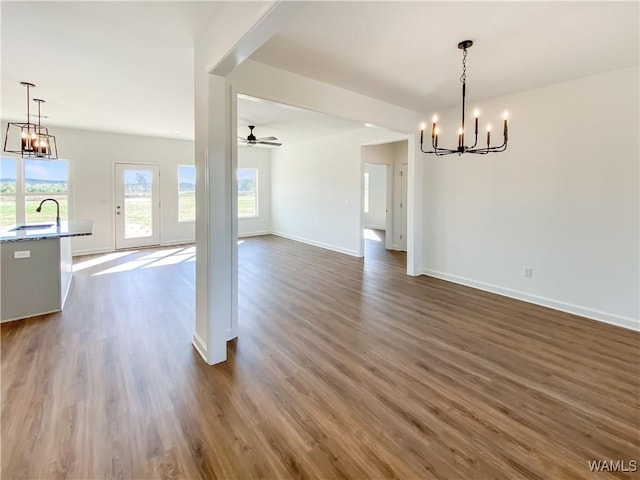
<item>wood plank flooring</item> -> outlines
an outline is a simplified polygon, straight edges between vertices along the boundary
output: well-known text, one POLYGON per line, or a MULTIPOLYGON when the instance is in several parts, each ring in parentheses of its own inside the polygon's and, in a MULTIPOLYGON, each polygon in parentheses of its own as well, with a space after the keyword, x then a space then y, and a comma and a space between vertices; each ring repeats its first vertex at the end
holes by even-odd
POLYGON ((68 305, 63 312, 1 326, 1 458, 3 479, 112 478, 274 478, 517 479, 638 478, 638 472, 590 473, 588 460, 640 460, 640 334, 431 278, 405 276, 405 254, 384 251, 383 242, 368 241, 365 261, 276 237, 246 238, 239 247, 239 339, 229 345, 229 362, 209 368, 190 345, 194 319, 194 247, 175 247, 79 258, 68 305))

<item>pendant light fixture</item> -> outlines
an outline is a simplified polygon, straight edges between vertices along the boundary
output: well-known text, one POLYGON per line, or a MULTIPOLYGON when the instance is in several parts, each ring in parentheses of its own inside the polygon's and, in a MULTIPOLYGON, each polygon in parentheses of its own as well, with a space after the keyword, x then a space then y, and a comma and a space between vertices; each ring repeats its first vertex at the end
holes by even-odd
POLYGON ((421 149, 423 153, 430 153, 439 156, 452 154, 456 153, 460 155, 464 153, 485 154, 496 152, 502 152, 506 150, 508 139, 508 115, 506 111, 504 112, 503 125, 503 140, 501 145, 497 146, 491 146, 491 126, 487 124, 486 146, 478 146, 478 134, 479 112, 476 108, 474 115, 475 119, 474 126, 474 141, 473 145, 465 146, 465 112, 466 90, 466 63, 467 51, 474 43, 470 40, 466 40, 458 43, 458 48, 463 50, 462 73, 460 80, 462 84, 462 117, 461 126, 458 132, 458 140, 456 148, 443 148, 438 146, 439 134, 440 132, 437 123, 438 119, 436 114, 433 118, 431 130, 431 146, 432 150, 426 152, 423 147, 424 133, 425 125, 421 125, 421 149))
POLYGON ((30 121, 30 89, 35 87, 34 83, 22 82, 20 84, 26 87, 27 110, 27 120, 25 123, 13 122, 8 123, 7 126, 3 150, 8 153, 13 153, 20 154, 24 158, 33 158, 58 159, 57 146, 55 136, 50 135, 46 127, 41 126, 41 105, 46 102, 41 99, 32 99, 38 106, 38 123, 35 124, 30 121), (10 137, 15 140, 10 144, 10 137), (19 138, 19 145, 17 139, 17 138, 19 138))

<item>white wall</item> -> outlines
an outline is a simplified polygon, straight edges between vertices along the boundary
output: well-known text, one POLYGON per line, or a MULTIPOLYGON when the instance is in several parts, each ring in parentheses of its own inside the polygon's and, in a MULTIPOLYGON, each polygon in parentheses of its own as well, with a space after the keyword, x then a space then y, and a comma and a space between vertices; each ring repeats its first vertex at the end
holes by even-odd
POLYGON ((279 235, 355 256, 360 255, 362 197, 361 192, 362 184, 361 145, 369 143, 397 140, 397 134, 388 130, 379 128, 364 128, 295 145, 284 145, 272 151, 272 232, 279 235))
POLYGON ((56 137, 60 157, 69 160, 70 195, 69 200, 70 218, 74 220, 94 220, 94 230, 92 236, 72 238, 72 251, 74 255, 89 253, 112 251, 115 247, 114 222, 115 201, 114 194, 114 163, 129 163, 156 164, 160 166, 161 232, 161 243, 166 244, 195 241, 195 222, 178 222, 177 197, 178 193, 177 174, 177 165, 181 164, 186 165, 193 164, 193 141, 187 141, 101 132, 55 127, 51 127, 51 131, 56 137))
MULTIPOLYGON (((423 248, 425 273, 629 327, 639 328, 639 119, 638 66, 494 99, 479 104, 483 119, 500 126, 500 112, 506 107, 510 112, 510 142, 507 152, 483 156, 423 156, 426 193, 424 217, 426 238, 423 248), (523 266, 533 267, 533 278, 523 278, 523 266)), ((458 110, 443 114, 440 142, 444 147, 455 142, 458 110)))
POLYGON ((367 163, 365 166, 365 172, 369 178, 369 211, 364 213, 364 219, 365 227, 386 230, 387 204, 387 166, 367 163))
POLYGON ((238 236, 246 236, 267 234, 271 232, 271 149, 256 147, 248 147, 238 146, 238 168, 254 168, 258 170, 258 217, 254 218, 238 218, 238 236))

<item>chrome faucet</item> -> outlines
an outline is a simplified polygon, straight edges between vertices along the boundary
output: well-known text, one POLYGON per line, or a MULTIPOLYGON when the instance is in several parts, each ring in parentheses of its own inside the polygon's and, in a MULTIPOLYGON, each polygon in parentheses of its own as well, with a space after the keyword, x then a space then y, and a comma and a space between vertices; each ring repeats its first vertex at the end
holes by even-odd
POLYGON ((36 210, 36 212, 40 213, 42 208, 43 204, 48 201, 52 201, 56 203, 57 212, 56 217, 56 225, 60 227, 60 206, 58 201, 52 198, 47 198, 43 200, 42 200, 36 210))

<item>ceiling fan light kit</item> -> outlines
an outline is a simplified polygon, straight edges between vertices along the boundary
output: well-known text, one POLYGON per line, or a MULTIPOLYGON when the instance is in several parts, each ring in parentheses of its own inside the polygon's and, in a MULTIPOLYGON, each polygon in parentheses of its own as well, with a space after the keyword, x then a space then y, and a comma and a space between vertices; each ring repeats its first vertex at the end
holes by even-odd
POLYGON ((474 112, 474 133, 475 137, 473 145, 465 146, 465 113, 466 91, 466 64, 467 50, 473 45, 473 41, 469 40, 465 40, 457 44, 458 48, 463 50, 462 73, 460 80, 462 84, 462 117, 461 126, 458 132, 458 140, 456 148, 443 148, 438 146, 439 135, 440 131, 437 124, 438 119, 436 114, 433 116, 431 129, 431 146, 432 150, 424 151, 424 135, 425 125, 421 125, 420 143, 422 152, 432 154, 439 156, 457 153, 459 155, 466 153, 485 154, 496 152, 502 152, 506 150, 508 139, 508 114, 505 110, 503 120, 503 140, 501 145, 495 146, 491 146, 491 126, 487 124, 486 131, 486 146, 478 146, 478 135, 479 113, 477 109, 474 112))
POLYGON ((58 158, 57 146, 55 136, 49 134, 48 128, 41 126, 41 105, 46 102, 41 99, 32 99, 38 106, 38 124, 30 123, 30 89, 36 86, 28 82, 19 82, 26 87, 27 113, 27 121, 23 123, 19 122, 8 122, 6 130, 3 148, 4 152, 19 154, 24 158, 33 158, 54 159, 58 158), (9 143, 10 136, 14 141, 9 143))
POLYGON ((256 137, 253 132, 255 126, 251 125, 247 127, 250 129, 250 134, 246 138, 238 136, 238 142, 243 143, 249 146, 262 145, 281 146, 281 143, 277 142, 277 138, 272 136, 259 138, 256 137))

